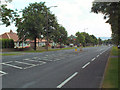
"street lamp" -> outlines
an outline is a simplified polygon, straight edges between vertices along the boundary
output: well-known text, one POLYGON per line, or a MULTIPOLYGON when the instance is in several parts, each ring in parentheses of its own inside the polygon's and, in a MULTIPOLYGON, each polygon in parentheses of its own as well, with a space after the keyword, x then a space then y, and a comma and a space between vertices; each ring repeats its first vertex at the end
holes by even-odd
POLYGON ((87 29, 89 28, 84 28, 84 33, 86 29, 87 29))
MULTIPOLYGON (((48 32, 48 12, 46 10, 46 12, 47 18, 46 16, 47 21, 45 22, 47 22, 46 26, 47 36, 47 47, 46 48, 48 52, 48 43, 49 45, 48 37, 49 39, 48 32)), ((49 9, 53 7, 58 7, 56 6, 51 6, 46 9, 49 9)))

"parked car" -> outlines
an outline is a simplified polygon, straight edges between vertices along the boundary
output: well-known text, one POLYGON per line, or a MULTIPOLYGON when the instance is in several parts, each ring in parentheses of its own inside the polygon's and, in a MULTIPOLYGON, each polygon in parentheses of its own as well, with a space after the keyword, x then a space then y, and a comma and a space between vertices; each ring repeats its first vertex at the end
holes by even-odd
POLYGON ((72 47, 75 45, 73 44, 68 45, 71 47, 72 47))
POLYGON ((118 49, 120 49, 120 43, 118 46, 118 49))

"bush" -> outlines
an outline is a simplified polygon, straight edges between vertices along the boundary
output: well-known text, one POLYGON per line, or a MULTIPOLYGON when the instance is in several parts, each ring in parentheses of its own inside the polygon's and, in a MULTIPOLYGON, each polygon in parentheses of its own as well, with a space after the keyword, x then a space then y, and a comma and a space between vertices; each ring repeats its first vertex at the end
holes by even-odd
POLYGON ((14 48, 14 43, 13 39, 2 39, 2 48, 14 48))

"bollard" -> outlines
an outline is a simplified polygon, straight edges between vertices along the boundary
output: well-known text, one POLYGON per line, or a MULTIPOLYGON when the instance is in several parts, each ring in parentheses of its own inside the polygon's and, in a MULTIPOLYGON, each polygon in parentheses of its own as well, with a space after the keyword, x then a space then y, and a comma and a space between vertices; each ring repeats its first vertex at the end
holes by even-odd
POLYGON ((75 51, 77 51, 77 46, 75 46, 75 51))

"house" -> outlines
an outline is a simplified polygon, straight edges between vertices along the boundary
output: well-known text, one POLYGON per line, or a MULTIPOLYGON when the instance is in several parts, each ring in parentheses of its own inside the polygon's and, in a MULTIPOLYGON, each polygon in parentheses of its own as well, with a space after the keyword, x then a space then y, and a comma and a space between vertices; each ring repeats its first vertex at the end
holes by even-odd
MULTIPOLYGON (((13 39, 14 41, 14 46, 15 44, 14 48, 21 47, 23 45, 17 41, 19 41, 18 35, 11 30, 9 31, 11 32, 5 32, 4 34, 0 35, 0 39, 13 39)), ((24 43, 23 44, 24 46, 28 46, 28 44, 24 43)))
MULTIPOLYGON (((34 45, 34 40, 27 39, 24 41, 19 40, 17 33, 14 33, 11 29, 10 32, 5 32, 4 34, 0 35, 0 39, 13 39, 14 41, 14 43, 15 47, 13 48, 21 48, 32 47, 33 49, 34 45)), ((36 42, 36 46, 38 47, 45 46, 47 41, 48 40, 42 39, 38 39, 37 37, 36 42)), ((53 45, 53 41, 52 40, 49 44, 49 46, 52 46, 53 45)))

